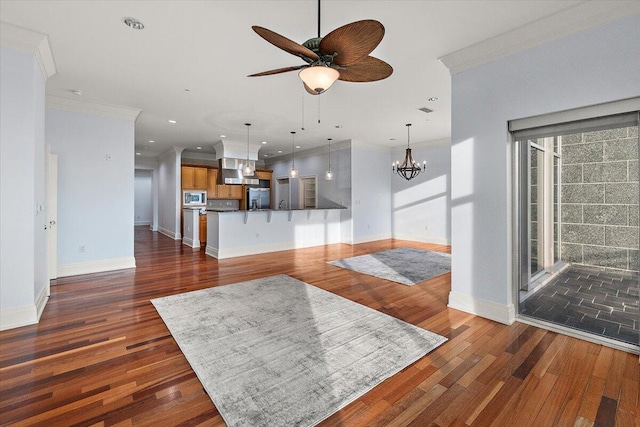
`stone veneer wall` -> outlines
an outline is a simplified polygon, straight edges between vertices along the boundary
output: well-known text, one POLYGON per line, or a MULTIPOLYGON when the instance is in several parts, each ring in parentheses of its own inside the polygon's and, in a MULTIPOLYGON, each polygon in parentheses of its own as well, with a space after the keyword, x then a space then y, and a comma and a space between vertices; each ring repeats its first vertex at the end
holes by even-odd
POLYGON ((639 271, 639 175, 638 152, 638 127, 631 127, 564 136, 562 140, 562 183, 561 222, 562 260, 583 265, 634 271, 639 271))

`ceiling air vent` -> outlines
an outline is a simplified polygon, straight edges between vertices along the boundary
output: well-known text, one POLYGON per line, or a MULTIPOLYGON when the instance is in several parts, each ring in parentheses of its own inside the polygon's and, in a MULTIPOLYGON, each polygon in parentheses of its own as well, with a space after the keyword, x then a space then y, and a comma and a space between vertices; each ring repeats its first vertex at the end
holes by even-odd
POLYGON ((428 113, 432 113, 434 111, 426 107, 421 107, 423 108, 419 108, 419 111, 421 111, 428 114, 428 113))

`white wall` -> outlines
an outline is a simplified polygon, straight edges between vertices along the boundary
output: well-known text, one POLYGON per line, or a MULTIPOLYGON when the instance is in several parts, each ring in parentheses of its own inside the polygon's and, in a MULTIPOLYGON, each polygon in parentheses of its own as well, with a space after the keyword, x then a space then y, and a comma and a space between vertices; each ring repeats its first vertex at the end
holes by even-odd
POLYGON ((153 220, 153 171, 147 170, 135 170, 134 181, 134 225, 151 225, 153 220))
POLYGON ((640 58, 637 41, 640 37, 640 15, 598 28, 581 32, 476 68, 454 75, 452 81, 452 196, 452 292, 450 296, 450 306, 506 322, 513 321, 510 232, 511 199, 507 122, 512 119, 519 118, 627 98, 640 95, 640 58))
MULTIPOLYGON (((413 158, 421 163, 427 160, 427 170, 408 182, 396 174, 392 174, 391 181, 391 208, 393 237, 400 239, 442 244, 450 244, 450 185, 451 151, 450 138, 423 143, 411 144, 413 158)), ((405 155, 406 145, 396 147, 392 151, 392 160, 402 161, 405 155)), ((391 169, 390 164, 387 169, 391 169)))
POLYGON ((180 200, 181 196, 180 192, 181 186, 181 162, 180 149, 174 147, 166 152, 159 158, 158 171, 158 231, 176 240, 180 240, 182 237, 180 231, 180 211, 181 205, 180 200))
POLYGON ((53 154, 58 154, 58 248, 59 276, 134 267, 134 121, 47 108, 46 115, 46 136, 53 154))
POLYGON ((355 244, 370 241, 392 238, 391 227, 391 148, 384 147, 352 141, 351 162, 352 192, 352 239, 351 243, 355 244))
POLYGON ((2 48, 0 54, 0 248, 0 329, 37 322, 41 307, 36 307, 37 300, 48 282, 44 207, 45 195, 44 160, 45 156, 44 119, 44 79, 33 54, 2 48))

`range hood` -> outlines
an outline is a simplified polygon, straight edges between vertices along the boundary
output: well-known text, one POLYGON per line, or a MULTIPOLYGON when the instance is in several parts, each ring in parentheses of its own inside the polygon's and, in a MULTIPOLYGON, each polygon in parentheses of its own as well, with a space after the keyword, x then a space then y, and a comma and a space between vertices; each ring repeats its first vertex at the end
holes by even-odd
MULTIPOLYGON (((243 176, 243 173, 242 169, 246 166, 247 161, 246 159, 226 158, 219 159, 218 183, 223 184, 240 185, 244 184, 249 185, 258 185, 259 181, 256 175, 250 176, 243 176)), ((249 160, 249 164, 255 172, 255 160, 249 160)))
MULTIPOLYGON (((225 140, 216 142, 214 145, 219 168, 218 175, 218 183, 230 185, 258 185, 259 181, 256 175, 250 176, 243 176, 242 170, 247 164, 247 144, 225 140)), ((260 144, 249 145, 249 150, 248 163, 255 172, 255 164, 258 157, 258 152, 260 144)))

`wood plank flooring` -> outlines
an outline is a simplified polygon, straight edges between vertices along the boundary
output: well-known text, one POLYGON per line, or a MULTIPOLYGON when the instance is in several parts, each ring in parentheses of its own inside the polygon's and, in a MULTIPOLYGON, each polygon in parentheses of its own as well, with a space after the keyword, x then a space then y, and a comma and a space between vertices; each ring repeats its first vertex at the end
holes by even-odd
POLYGON ((390 240, 351 246, 342 244, 218 261, 142 227, 136 229, 136 269, 58 279, 39 324, 0 332, 0 425, 25 426, 225 426, 222 419, 149 300, 153 298, 283 273, 447 337, 449 341, 324 421, 321 426, 635 426, 640 425, 640 412, 638 407, 639 367, 637 356, 553 333, 520 323, 507 326, 446 307, 451 277, 447 274, 410 287, 328 265, 326 261, 404 246, 447 251, 445 246, 390 240))

